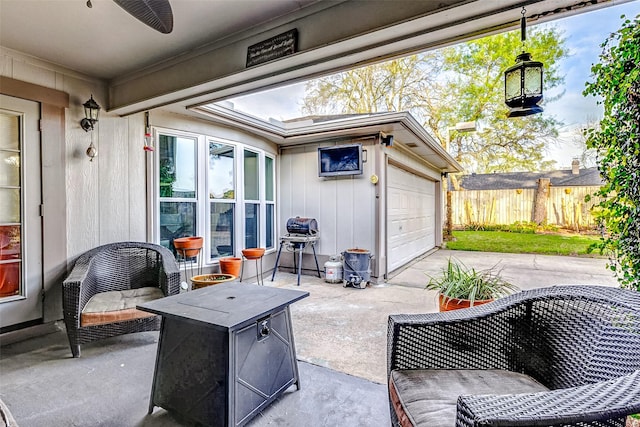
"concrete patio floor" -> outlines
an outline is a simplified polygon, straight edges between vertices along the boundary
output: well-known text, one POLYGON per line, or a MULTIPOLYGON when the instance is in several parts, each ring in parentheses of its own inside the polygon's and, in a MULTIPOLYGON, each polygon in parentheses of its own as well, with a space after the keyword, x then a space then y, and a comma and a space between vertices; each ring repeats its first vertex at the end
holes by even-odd
MULTIPOLYGON (((371 285, 365 289, 344 288, 341 284, 330 284, 314 276, 304 275, 298 288, 295 274, 278 272, 274 282, 265 279, 265 285, 310 291, 310 296, 292 305, 291 310, 302 388, 297 392, 293 387, 247 425, 252 426, 383 426, 389 424, 385 373, 387 316, 393 313, 420 313, 437 311, 435 293, 422 290, 430 274, 438 274, 451 255, 469 266, 481 269, 498 265, 504 276, 522 289, 563 284, 586 284, 617 285, 603 259, 480 253, 439 250, 419 260, 384 284, 371 285)), ((46 328, 47 334, 22 340, 2 335, 0 353, 0 397, 11 411, 20 427, 59 426, 183 426, 189 424, 160 408, 147 415, 158 335, 155 331, 116 337, 83 345, 81 359, 72 359, 63 325, 59 323, 46 328)))

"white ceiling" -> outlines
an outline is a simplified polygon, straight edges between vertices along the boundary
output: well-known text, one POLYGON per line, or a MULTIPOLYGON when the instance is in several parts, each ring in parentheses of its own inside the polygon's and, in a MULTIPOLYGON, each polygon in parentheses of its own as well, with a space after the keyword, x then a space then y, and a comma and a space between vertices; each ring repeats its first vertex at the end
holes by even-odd
MULTIPOLYGON (((173 10, 174 26, 171 34, 163 34, 147 26, 130 15, 112 0, 91 0, 93 8, 86 7, 87 0, 0 0, 0 46, 76 71, 86 76, 104 80, 109 94, 106 110, 116 114, 125 115, 164 106, 183 109, 240 94, 271 87, 452 43, 516 27, 522 6, 526 5, 529 20, 540 22, 630 0, 169 0, 173 10), (252 67, 245 65, 247 47, 291 28, 299 29, 299 53, 252 67)), ((0 51, 0 74, 7 75, 7 62, 0 51)))
POLYGON ((170 0, 174 18, 174 28, 171 34, 161 34, 137 20, 111 0, 91 0, 93 8, 88 8, 85 0, 0 0, 0 44, 5 47, 29 54, 91 76, 109 80, 172 58, 262 24, 300 10, 321 0, 170 0))

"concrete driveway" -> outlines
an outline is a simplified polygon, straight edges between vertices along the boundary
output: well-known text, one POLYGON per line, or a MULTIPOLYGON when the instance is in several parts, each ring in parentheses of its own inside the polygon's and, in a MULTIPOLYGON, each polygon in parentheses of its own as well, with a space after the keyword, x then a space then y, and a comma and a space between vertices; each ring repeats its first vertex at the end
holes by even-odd
POLYGON ((516 285, 522 290, 565 284, 592 284, 616 286, 617 282, 612 273, 606 266, 607 260, 603 258, 595 258, 525 254, 461 251, 441 249, 425 256, 397 275, 391 278, 388 282, 394 285, 417 287, 423 288, 431 275, 438 275, 446 265, 449 258, 456 259, 468 267, 479 270, 491 268, 495 266, 496 270, 502 270, 501 275, 507 280, 516 285))

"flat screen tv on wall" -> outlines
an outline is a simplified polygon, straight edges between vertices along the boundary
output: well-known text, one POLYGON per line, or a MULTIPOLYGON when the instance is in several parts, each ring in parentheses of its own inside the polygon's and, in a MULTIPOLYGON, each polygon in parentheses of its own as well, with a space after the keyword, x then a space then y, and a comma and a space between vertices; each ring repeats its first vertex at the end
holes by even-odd
POLYGON ((363 152, 361 144, 351 144, 318 148, 318 169, 320 177, 354 175, 361 175, 363 172, 363 152))

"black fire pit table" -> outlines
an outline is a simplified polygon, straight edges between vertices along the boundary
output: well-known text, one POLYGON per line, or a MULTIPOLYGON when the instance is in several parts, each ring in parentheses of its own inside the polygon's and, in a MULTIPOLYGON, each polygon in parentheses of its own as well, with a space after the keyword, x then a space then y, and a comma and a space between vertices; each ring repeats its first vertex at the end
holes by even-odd
POLYGON ((162 321, 149 407, 150 415, 156 405, 190 420, 206 426, 241 426, 250 420, 293 384, 300 387, 289 305, 308 296, 309 292, 235 283, 224 283, 138 305, 140 310, 162 315, 162 321))

